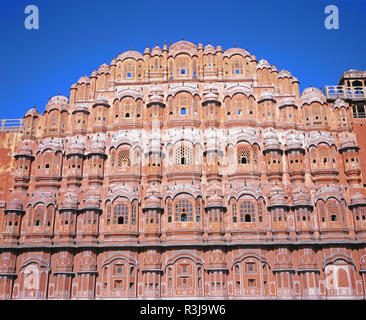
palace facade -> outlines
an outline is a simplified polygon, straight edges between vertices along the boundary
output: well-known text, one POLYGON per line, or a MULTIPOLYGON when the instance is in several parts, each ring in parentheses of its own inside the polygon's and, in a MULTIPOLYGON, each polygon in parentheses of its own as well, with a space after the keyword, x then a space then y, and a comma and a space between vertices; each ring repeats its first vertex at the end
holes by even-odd
POLYGON ((286 70, 279 71, 267 61, 239 48, 224 50, 219 46, 195 44, 182 40, 169 46, 146 48, 143 54, 132 50, 123 53, 71 86, 68 98, 58 95, 50 99, 42 115, 35 108, 27 111, 20 132, 1 132, 0 247, 0 299, 173 299, 178 298, 219 299, 365 299, 366 275, 366 202, 365 175, 361 163, 364 151, 357 142, 362 138, 353 129, 354 118, 350 102, 312 87, 305 89, 300 96, 298 79, 286 70))

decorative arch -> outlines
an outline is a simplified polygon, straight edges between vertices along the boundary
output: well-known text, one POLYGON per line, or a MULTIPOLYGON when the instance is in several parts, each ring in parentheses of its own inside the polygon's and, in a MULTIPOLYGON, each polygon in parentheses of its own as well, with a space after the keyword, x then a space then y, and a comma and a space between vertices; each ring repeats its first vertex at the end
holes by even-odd
POLYGON ((175 264, 178 260, 183 259, 185 258, 190 260, 197 264, 201 265, 204 269, 205 271, 206 269, 206 267, 203 259, 195 253, 187 250, 185 250, 173 254, 169 259, 165 261, 163 268, 165 271, 168 266, 175 264))

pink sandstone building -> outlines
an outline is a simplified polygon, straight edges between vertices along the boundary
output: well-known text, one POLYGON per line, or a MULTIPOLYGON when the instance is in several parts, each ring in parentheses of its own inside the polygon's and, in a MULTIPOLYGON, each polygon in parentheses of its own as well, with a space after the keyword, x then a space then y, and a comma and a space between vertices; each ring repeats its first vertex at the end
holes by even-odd
POLYGON ((365 174, 361 155, 366 154, 359 144, 361 128, 354 130, 354 100, 310 87, 299 93, 299 80, 287 70, 279 71, 267 61, 237 47, 225 50, 218 46, 195 44, 182 40, 169 46, 146 48, 143 54, 132 50, 123 53, 71 86, 69 97, 57 96, 50 99, 42 115, 35 108, 26 112, 20 131, 1 131, 0 186, 0 299, 173 299, 178 298, 227 299, 366 299, 366 203, 365 174))

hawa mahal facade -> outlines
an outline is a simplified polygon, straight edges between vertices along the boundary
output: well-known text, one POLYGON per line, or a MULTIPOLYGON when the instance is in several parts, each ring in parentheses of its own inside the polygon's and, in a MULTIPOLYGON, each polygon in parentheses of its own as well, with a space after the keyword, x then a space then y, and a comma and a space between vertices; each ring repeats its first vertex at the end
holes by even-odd
POLYGON ((20 131, 1 131, 0 248, 0 299, 173 299, 177 298, 218 299, 364 299, 366 282, 366 193, 358 134, 354 131, 352 106, 347 99, 328 99, 320 89, 309 87, 300 96, 298 79, 286 70, 279 71, 267 61, 236 47, 226 50, 218 46, 195 44, 182 40, 169 46, 146 48, 143 54, 132 50, 123 53, 71 86, 68 98, 58 95, 50 99, 42 115, 33 108, 26 112, 20 131))

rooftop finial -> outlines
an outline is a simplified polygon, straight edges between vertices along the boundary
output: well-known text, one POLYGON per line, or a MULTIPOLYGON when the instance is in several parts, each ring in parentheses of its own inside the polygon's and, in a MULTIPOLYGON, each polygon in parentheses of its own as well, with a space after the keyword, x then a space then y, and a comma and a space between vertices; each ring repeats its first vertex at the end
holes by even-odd
POLYGON ((234 48, 237 48, 237 46, 238 45, 234 44, 234 48))

